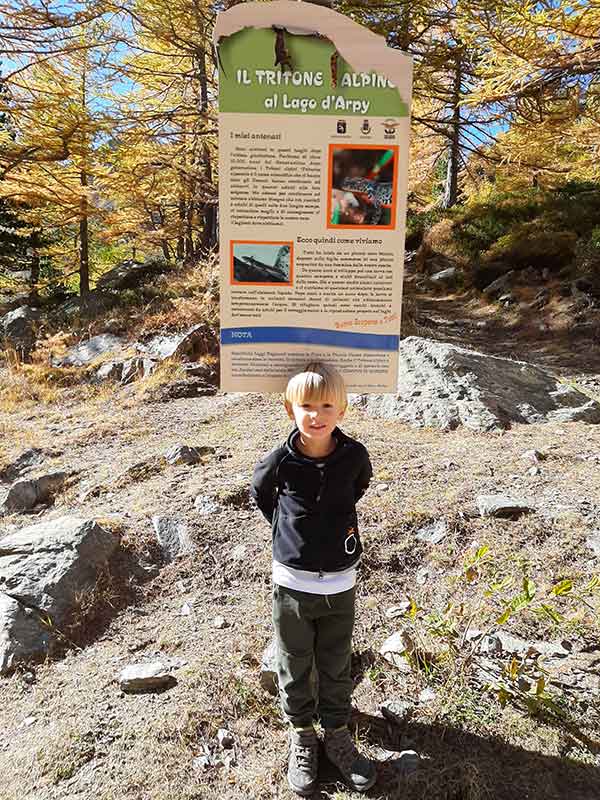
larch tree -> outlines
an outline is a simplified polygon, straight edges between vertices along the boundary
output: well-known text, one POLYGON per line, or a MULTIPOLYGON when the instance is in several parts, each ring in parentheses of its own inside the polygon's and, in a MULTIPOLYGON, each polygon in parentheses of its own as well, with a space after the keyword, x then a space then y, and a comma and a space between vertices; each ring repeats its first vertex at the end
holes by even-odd
POLYGON ((509 0, 499 4, 484 0, 472 0, 467 8, 471 41, 485 41, 485 50, 478 66, 479 82, 469 101, 501 107, 508 121, 507 130, 498 143, 495 155, 506 161, 519 164, 532 180, 563 181, 569 175, 598 179, 600 175, 598 155, 600 136, 600 6, 585 0, 548 0, 544 3, 509 0))
POLYGON ((98 6, 93 7, 94 21, 79 22, 85 12, 77 12, 71 17, 52 15, 47 8, 41 11, 24 2, 17 6, 17 23, 11 22, 13 29, 20 21, 25 31, 22 46, 13 41, 15 66, 7 78, 7 95, 2 108, 9 118, 13 135, 12 140, 3 139, 0 157, 0 193, 7 201, 20 206, 20 215, 32 230, 52 233, 50 244, 34 248, 33 261, 39 260, 40 252, 52 261, 52 273, 68 283, 75 276, 82 296, 90 291, 90 221, 102 216, 103 204, 95 185, 104 170, 97 157, 99 137, 106 126, 105 93, 103 65, 107 47, 107 28, 98 15, 98 6))
POLYGON ((137 174, 141 186, 151 189, 151 193, 133 192, 125 196, 116 185, 114 189, 121 218, 127 207, 144 221, 144 238, 159 242, 163 252, 189 262, 216 244, 217 202, 216 175, 216 80, 211 38, 214 15, 213 4, 202 0, 176 0, 167 6, 157 0, 137 0, 119 9, 125 13, 126 35, 130 43, 129 51, 122 60, 120 71, 133 88, 118 99, 119 121, 115 127, 114 176, 121 174, 115 164, 127 165, 128 183, 134 182, 137 174), (125 147, 128 153, 119 153, 125 147))

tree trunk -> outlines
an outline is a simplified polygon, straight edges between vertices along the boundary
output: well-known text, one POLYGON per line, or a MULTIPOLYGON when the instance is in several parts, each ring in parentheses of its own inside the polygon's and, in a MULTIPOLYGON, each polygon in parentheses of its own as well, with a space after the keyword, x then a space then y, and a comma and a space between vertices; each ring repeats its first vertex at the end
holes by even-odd
POLYGON ((31 261, 30 293, 29 297, 30 301, 35 302, 38 298, 38 286, 40 275, 40 263, 39 248, 40 244, 39 237, 39 231, 34 229, 30 238, 32 252, 31 261))
MULTIPOLYGON (((215 248, 217 244, 217 224, 216 205, 212 203, 203 203, 203 224, 202 247, 205 251, 215 248)), ((205 170, 205 179, 207 185, 212 185, 213 179, 212 165, 209 147, 204 143, 203 150, 203 159, 205 170)))
POLYGON ((452 102, 453 110, 451 122, 449 153, 445 191, 442 204, 442 208, 450 208, 457 203, 458 195, 458 181, 461 153, 460 148, 461 110, 460 105, 462 81, 462 68, 460 52, 458 50, 455 54, 455 69, 452 93, 452 102))
MULTIPOLYGON (((89 241, 88 218, 88 210, 87 195, 82 198, 80 208, 80 215, 79 234, 80 242, 79 265, 80 287, 80 294, 82 297, 88 294, 90 290, 89 275, 89 241)), ((81 187, 88 187, 87 173, 83 170, 80 174, 81 187)))
POLYGON ((189 194, 189 198, 186 205, 185 220, 185 261, 189 262, 193 260, 194 256, 193 227, 194 205, 192 198, 193 198, 195 190, 193 182, 189 194))
POLYGON ((186 214, 186 202, 184 197, 180 195, 178 207, 179 222, 178 227, 178 236, 176 250, 176 256, 178 260, 183 261, 185 253, 185 247, 184 230, 186 214))

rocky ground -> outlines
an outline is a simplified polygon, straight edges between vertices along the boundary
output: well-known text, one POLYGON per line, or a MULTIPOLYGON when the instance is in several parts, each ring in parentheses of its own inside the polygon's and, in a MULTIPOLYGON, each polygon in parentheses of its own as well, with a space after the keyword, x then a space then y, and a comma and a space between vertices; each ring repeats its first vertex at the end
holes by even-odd
MULTIPOLYGON (((248 480, 257 457, 285 436, 289 426, 276 397, 228 394, 151 404, 127 387, 82 394, 67 388, 48 405, 26 404, 0 416, 1 461, 8 464, 29 446, 52 450, 43 467, 74 475, 50 507, 25 516, 16 512, 0 520, 0 537, 33 522, 69 515, 95 519, 119 533, 125 546, 147 565, 158 560, 152 517, 171 518, 185 524, 194 548, 150 577, 99 586, 90 608, 84 605, 62 657, 0 680, 0 765, 2 798, 26 800, 159 800, 291 798, 285 782, 286 736, 273 697, 260 686, 260 659, 270 639, 270 532, 248 499, 248 480), (177 682, 162 692, 124 693, 118 678, 124 666, 161 660, 177 682), (170 465, 163 457, 177 443, 215 448, 196 465, 170 465)), ((412 428, 392 420, 374 420, 351 408, 344 428, 369 446, 376 476, 360 508, 366 552, 361 571, 353 668, 356 736, 379 764, 379 778, 370 798, 552 799, 592 800, 600 795, 600 695, 595 658, 600 650, 599 595, 593 577, 600 572, 600 428, 582 423, 521 425, 496 434, 412 428), (518 498, 532 510, 506 518, 481 515, 481 496, 501 493, 518 498), (399 634, 404 655, 379 653, 393 633, 399 634)), ((419 334, 536 361, 540 351, 526 346, 507 325, 503 330, 513 349, 506 353, 493 314, 489 330, 466 300, 420 299, 413 321, 419 334)), ((593 391, 600 368, 588 346, 584 364, 563 340, 555 343, 557 371, 593 391)), ((352 797, 323 763, 321 798, 352 797)))

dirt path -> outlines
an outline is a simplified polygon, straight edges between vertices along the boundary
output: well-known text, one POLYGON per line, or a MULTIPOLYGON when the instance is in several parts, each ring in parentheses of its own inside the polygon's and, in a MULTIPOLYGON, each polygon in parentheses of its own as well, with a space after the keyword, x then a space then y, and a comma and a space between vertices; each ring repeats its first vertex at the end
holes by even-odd
POLYGON ((475 297, 469 294, 437 296, 415 290, 413 276, 409 274, 406 283, 406 295, 409 311, 414 320, 416 335, 447 342, 486 353, 530 362, 551 371, 561 378, 577 381, 600 396, 600 341, 586 329, 570 332, 553 328, 550 316, 541 312, 504 309, 496 304, 483 302, 479 296, 475 297))

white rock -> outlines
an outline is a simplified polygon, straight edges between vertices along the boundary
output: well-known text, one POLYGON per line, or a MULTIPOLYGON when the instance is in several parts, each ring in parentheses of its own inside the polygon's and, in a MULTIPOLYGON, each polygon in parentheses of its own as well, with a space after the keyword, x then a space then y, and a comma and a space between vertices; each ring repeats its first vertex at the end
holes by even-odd
POLYGON ((527 502, 521 499, 517 499, 501 494, 496 494, 492 495, 477 495, 476 503, 481 517, 485 517, 489 516, 498 517, 514 517, 534 510, 527 502))
POLYGON ((386 661, 392 664, 401 672, 407 674, 411 672, 411 666, 407 658, 403 655, 406 651, 406 645, 405 645, 402 631, 397 631, 385 640, 379 651, 386 661))
POLYGON ((593 532, 586 540, 586 544, 593 552, 596 557, 600 558, 600 529, 593 532))
POLYGON ((224 629, 228 627, 228 623, 223 616, 218 616, 213 619, 212 623, 212 627, 219 629, 224 629))
POLYGON ((537 462, 545 460, 547 456, 543 453, 535 449, 531 449, 522 453, 521 457, 522 459, 537 462))
POLYGON ((420 692, 418 699, 420 703, 429 703, 435 700, 437 695, 435 691, 429 688, 427 688, 420 692))
POLYGON ((122 691, 134 691, 153 690, 165 688, 172 685, 175 681, 174 677, 171 673, 168 665, 161 661, 155 661, 146 663, 129 665, 121 671, 119 680, 122 691))
POLYGON ((402 616, 411 608, 411 603, 408 599, 398 604, 389 608, 385 612, 385 616, 389 619, 394 619, 402 616))

